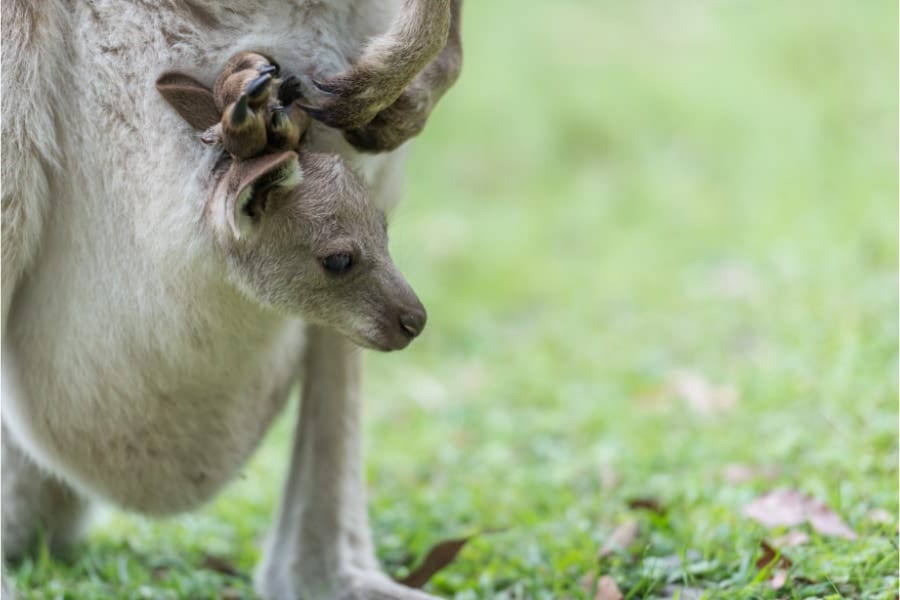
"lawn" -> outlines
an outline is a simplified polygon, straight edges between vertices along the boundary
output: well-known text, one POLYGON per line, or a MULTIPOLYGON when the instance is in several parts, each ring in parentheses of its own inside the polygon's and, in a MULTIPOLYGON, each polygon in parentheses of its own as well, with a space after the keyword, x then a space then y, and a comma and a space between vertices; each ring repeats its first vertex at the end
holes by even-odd
MULTIPOLYGON (((401 354, 368 354, 365 386, 367 467, 373 524, 380 558, 391 575, 402 576, 437 541, 479 533, 425 588, 450 598, 595 598, 594 581, 614 582, 625 598, 897 598, 898 412, 897 4, 886 0, 847 1, 715 0, 656 2, 469 0, 464 16, 466 67, 412 151, 405 202, 392 215, 392 253, 430 311, 424 335, 401 354), (856 535, 821 532, 806 525, 766 527, 744 513, 750 501, 770 490, 795 490, 828 506, 856 535), (763 539, 790 559, 761 562, 763 539)), ((201 512, 158 523, 114 512, 103 519, 70 563, 41 557, 6 572, 27 598, 252 598, 250 579, 286 466, 295 407, 279 423, 237 481, 201 512)))

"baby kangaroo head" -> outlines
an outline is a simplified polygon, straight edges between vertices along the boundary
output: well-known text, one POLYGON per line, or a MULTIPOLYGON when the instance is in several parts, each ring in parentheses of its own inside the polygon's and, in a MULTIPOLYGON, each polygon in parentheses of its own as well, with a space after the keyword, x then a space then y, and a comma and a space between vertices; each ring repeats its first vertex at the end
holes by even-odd
POLYGON ((385 215, 369 202, 364 182, 339 155, 284 152, 233 163, 217 185, 206 210, 226 260, 228 276, 248 297, 278 312, 300 316, 317 323, 331 326, 364 347, 385 351, 402 349, 423 330, 427 316, 423 306, 388 254, 385 215))

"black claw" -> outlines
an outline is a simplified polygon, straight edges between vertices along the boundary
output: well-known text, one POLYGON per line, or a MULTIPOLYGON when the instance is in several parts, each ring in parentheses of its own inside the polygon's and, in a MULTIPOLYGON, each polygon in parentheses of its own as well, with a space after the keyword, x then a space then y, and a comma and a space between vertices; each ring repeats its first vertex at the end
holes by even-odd
POLYGON ((327 114, 327 110, 298 103, 296 105, 307 113, 312 117, 317 119, 327 114))
POLYGON ((266 74, 262 75, 254 80, 246 87, 245 92, 249 97, 255 100, 261 96, 265 90, 268 83, 272 78, 271 74, 266 74))
POLYGON ((235 103, 234 107, 231 114, 231 123, 233 127, 241 124, 249 117, 248 104, 248 99, 247 94, 242 94, 235 103))
POLYGON ((304 111, 313 119, 330 126, 336 126, 336 122, 331 116, 331 112, 325 109, 297 104, 304 111))
POLYGON ((314 79, 312 79, 312 83, 321 91, 328 94, 335 95, 339 93, 340 89, 339 84, 333 81, 329 82, 325 82, 314 79))
POLYGON ((281 82, 278 93, 278 98, 283 106, 288 106, 298 99, 302 98, 302 94, 300 82, 298 78, 294 76, 289 76, 281 82))

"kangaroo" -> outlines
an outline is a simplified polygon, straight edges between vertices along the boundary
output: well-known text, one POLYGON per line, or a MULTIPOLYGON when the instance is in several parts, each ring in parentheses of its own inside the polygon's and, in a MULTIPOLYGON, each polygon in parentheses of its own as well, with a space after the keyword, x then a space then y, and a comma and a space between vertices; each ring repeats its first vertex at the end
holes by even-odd
POLYGON ((78 539, 91 504, 98 499, 153 516, 190 510, 214 495, 236 473, 284 405, 292 385, 301 381, 301 412, 282 498, 254 580, 263 597, 424 600, 430 596, 390 581, 378 568, 368 525, 360 450, 359 345, 379 350, 400 350, 422 331, 426 312, 387 254, 385 215, 397 199, 404 142, 419 133, 428 115, 459 73, 458 3, 451 0, 359 0, 258 2, 246 0, 227 6, 205 0, 146 3, 3 0, 2 381, 2 541, 5 560, 29 553, 39 530, 57 551, 78 539), (195 106, 210 126, 198 133, 153 90, 160 72, 183 72, 210 90, 227 58, 250 49, 297 77, 275 87, 276 70, 257 72, 253 79, 224 86, 211 124, 209 104, 195 106), (264 124, 265 143, 247 132, 260 131, 255 115, 275 97, 287 111, 264 124))

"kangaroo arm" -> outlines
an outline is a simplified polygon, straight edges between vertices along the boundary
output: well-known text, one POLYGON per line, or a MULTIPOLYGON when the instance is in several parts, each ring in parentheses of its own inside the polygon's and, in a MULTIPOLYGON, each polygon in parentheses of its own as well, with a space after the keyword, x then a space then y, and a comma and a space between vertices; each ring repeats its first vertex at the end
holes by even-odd
POLYGON ((417 76, 447 45, 452 19, 451 0, 404 0, 400 15, 385 34, 371 40, 356 63, 347 71, 324 81, 312 80, 320 95, 311 106, 304 107, 313 118, 333 127, 346 130, 361 127, 372 121, 377 114, 394 103, 417 76))
POLYGON ((365 152, 379 152, 392 151, 422 131, 432 111, 442 96, 458 80, 462 64, 462 49, 460 27, 462 0, 451 0, 451 24, 447 41, 442 50, 414 79, 393 104, 377 114, 373 120, 363 127, 349 130, 345 134, 346 139, 359 150, 365 152))

